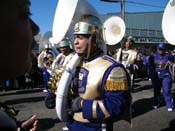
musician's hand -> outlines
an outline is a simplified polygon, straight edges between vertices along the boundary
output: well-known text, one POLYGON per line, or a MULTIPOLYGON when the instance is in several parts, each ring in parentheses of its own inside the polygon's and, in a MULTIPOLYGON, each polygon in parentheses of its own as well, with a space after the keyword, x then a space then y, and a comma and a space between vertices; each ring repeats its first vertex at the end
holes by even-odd
POLYGON ((135 64, 133 65, 134 71, 135 71, 139 69, 139 67, 135 64))
POLYGON ((72 105, 71 109, 72 113, 79 112, 82 110, 82 105, 81 107, 82 99, 81 97, 77 97, 72 101, 72 105))
POLYGON ((21 124, 21 129, 23 129, 27 131, 37 131, 39 126, 38 119, 37 121, 36 115, 34 115, 28 119, 21 124))

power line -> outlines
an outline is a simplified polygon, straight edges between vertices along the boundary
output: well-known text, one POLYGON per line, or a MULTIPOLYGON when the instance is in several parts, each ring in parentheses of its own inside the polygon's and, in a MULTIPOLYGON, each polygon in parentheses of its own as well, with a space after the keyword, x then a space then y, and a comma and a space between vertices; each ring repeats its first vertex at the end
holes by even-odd
POLYGON ((166 7, 155 5, 147 4, 138 2, 134 2, 125 0, 125 2, 129 3, 134 4, 145 6, 153 7, 160 8, 164 9, 166 7))

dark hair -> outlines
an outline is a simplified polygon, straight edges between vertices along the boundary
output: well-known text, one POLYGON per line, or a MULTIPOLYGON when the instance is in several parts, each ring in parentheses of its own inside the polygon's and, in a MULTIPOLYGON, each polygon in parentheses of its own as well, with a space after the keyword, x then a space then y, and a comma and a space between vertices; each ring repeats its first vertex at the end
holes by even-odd
POLYGON ((126 41, 129 40, 133 43, 132 44, 131 46, 135 44, 135 43, 133 39, 129 39, 125 37, 124 40, 123 46, 124 45, 125 46, 126 41))

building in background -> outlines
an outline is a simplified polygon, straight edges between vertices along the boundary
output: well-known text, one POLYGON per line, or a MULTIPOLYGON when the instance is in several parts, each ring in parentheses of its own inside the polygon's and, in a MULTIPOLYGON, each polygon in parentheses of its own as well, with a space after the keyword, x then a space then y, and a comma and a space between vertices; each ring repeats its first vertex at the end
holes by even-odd
MULTIPOLYGON (((150 48, 155 47, 157 43, 162 42, 166 42, 162 33, 162 21, 163 11, 158 11, 156 12, 125 12, 125 19, 126 31, 125 36, 133 36, 135 41, 135 46, 139 47, 138 46, 146 48, 150 48)), ((100 17, 103 23, 108 17, 115 16, 115 15, 120 16, 120 13, 109 13, 107 14, 101 14, 100 17)), ((40 43, 38 44, 43 45, 43 38, 41 37, 45 37, 45 35, 43 36, 36 37, 37 39, 37 43, 40 43)), ((38 48, 39 49, 41 48, 37 46, 34 52, 38 52, 38 48)), ((113 46, 110 46, 109 49, 114 49, 113 46)), ((170 45, 167 45, 171 48, 174 48, 170 45)), ((46 33, 51 32, 49 31, 45 33, 48 34, 46 33)), ((119 45, 114 45, 117 46, 121 46, 119 45)))
MULTIPOLYGON (((163 11, 158 11, 156 12, 125 12, 125 19, 126 31, 125 36, 133 36, 135 41, 135 45, 136 47, 151 48, 155 48, 157 44, 157 43, 164 42, 169 46, 167 47, 173 48, 173 46, 167 43, 164 37, 162 33, 162 21, 163 11)), ((100 17, 103 23, 107 18, 108 18, 115 15, 120 16, 120 14, 118 13, 110 13, 108 14, 104 14, 100 15, 100 17)), ((114 49, 115 46, 119 46, 121 45, 117 45, 113 46, 109 46, 108 48, 109 50, 114 49)))
MULTIPOLYGON (((161 28, 162 21, 163 11, 159 12, 139 12, 127 13, 126 11, 125 16, 126 32, 126 36, 128 36, 130 35, 134 37, 136 43, 154 43, 165 42, 162 32, 162 26, 161 28)), ((100 16, 102 21, 104 21, 111 16, 118 15, 116 16, 120 16, 120 14, 116 13, 111 13, 109 14, 105 14, 100 16)))

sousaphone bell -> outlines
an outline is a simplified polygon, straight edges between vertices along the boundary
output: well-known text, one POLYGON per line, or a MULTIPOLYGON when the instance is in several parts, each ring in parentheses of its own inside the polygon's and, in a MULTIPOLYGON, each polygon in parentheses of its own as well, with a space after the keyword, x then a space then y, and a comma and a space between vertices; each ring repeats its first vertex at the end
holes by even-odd
POLYGON ((175 45, 175 0, 169 0, 168 4, 167 4, 163 14, 162 21, 162 29, 163 35, 167 41, 169 43, 173 45, 175 45))

